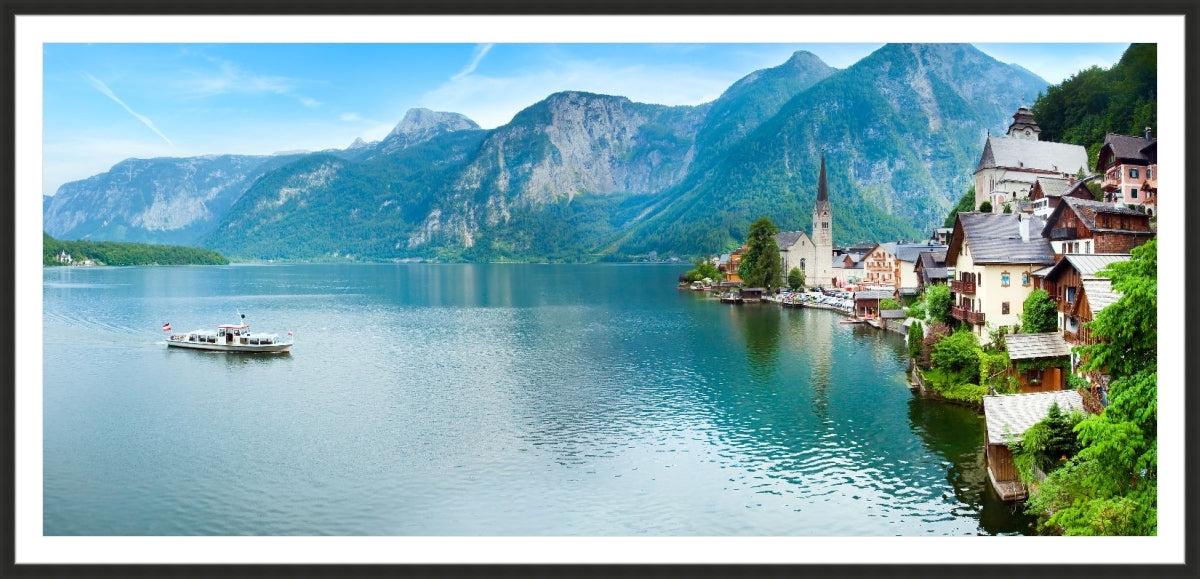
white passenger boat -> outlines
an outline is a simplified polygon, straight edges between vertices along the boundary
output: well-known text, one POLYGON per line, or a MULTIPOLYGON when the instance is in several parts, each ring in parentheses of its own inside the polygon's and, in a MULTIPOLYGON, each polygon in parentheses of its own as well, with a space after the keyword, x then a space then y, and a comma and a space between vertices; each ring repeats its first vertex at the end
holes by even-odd
MULTIPOLYGON (((167 339, 167 347, 175 347, 214 351, 245 353, 279 353, 288 352, 293 345, 292 332, 288 332, 282 340, 278 334, 250 332, 250 325, 246 323, 244 314, 240 314, 241 324, 225 324, 217 326, 215 330, 198 329, 187 333, 170 335, 167 339)), ((164 325, 164 331, 170 331, 169 323, 164 325)))

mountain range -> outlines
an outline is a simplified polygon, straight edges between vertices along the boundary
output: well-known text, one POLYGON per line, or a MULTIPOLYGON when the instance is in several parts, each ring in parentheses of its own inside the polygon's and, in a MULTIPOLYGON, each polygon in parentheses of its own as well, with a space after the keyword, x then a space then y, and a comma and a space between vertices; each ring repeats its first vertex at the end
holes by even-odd
POLYGON ((352 256, 366 259, 515 260, 587 261, 656 255, 687 257, 726 251, 740 244, 751 221, 765 214, 784 230, 809 230, 820 158, 825 155, 836 244, 924 238, 965 191, 988 131, 1004 131, 1015 109, 1049 84, 1019 66, 1000 63, 968 44, 888 44, 843 70, 833 68, 803 50, 781 65, 746 75, 712 102, 697 106, 668 106, 633 102, 626 97, 578 92, 555 93, 517 113, 506 125, 486 131, 461 114, 413 108, 384 140, 315 153, 262 156, 229 155, 121 161, 106 173, 63 185, 44 205, 44 230, 58 238, 191 244, 217 250, 237 259, 305 259, 352 256))

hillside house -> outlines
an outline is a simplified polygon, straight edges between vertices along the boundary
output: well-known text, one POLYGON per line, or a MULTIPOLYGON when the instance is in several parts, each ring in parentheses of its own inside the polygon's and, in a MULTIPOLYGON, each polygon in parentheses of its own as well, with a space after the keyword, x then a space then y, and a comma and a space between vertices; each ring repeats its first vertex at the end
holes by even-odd
MULTIPOLYGON (((1098 154, 1097 171, 1104 176, 1101 186, 1105 194, 1106 201, 1131 205, 1142 205, 1147 203, 1146 181, 1155 178, 1154 190, 1156 193, 1156 140, 1151 135, 1151 129, 1147 126, 1144 137, 1140 137, 1112 134, 1107 134, 1098 154), (1153 163, 1149 151, 1153 147, 1153 163)), ((1150 205, 1156 206, 1156 201, 1150 205)))
POLYGON ((907 302, 918 295, 923 282, 917 268, 922 253, 934 251, 941 251, 943 256, 942 273, 944 279, 944 253, 948 246, 931 242, 923 243, 897 243, 895 249, 895 271, 896 289, 900 299, 907 302))
POLYGON ((1059 316, 1059 327, 1065 340, 1072 345, 1087 345, 1095 342, 1085 324, 1095 319, 1097 313, 1120 297, 1112 291, 1110 279, 1098 276, 1100 272, 1113 263, 1127 261, 1132 257, 1127 254, 1067 254, 1044 274, 1042 286, 1057 301, 1059 316))
POLYGON ((864 275, 863 254, 857 253, 845 253, 834 257, 831 270, 833 275, 834 283, 835 287, 841 287, 858 283, 862 280, 864 275))
POLYGON ((913 268, 917 278, 919 292, 924 292, 926 287, 937 284, 945 284, 949 280, 945 261, 946 257, 946 250, 939 251, 922 251, 917 262, 913 268))
POLYGON ((974 176, 976 209, 985 201, 991 201, 993 213, 1001 213, 1005 204, 1021 199, 1025 200, 1039 177, 1067 178, 1081 171, 1087 172, 1088 162, 1087 152, 1082 146, 1040 141, 1038 136, 1041 131, 1029 109, 1023 106, 1013 116, 1013 120, 1004 137, 987 137, 974 176))
POLYGON ((1122 205, 1068 197, 1064 197, 1061 203, 1046 220, 1040 234, 1049 240, 1056 255, 1103 253, 1126 253, 1150 240, 1155 234, 1151 227, 1150 216, 1122 205))
POLYGON ((1079 180, 1072 176, 1066 179, 1048 178, 1038 178, 1029 195, 1030 209, 1034 214, 1044 218, 1049 216, 1060 203, 1063 197, 1070 197, 1087 200, 1095 200, 1086 184, 1098 176, 1094 176, 1079 180))
POLYGON ((950 282, 953 302, 952 313, 955 318, 969 323, 982 343, 990 341, 985 325, 997 327, 1017 324, 1026 298, 1033 289, 1032 272, 1054 263, 1054 254, 1049 242, 1035 233, 1043 228, 1039 217, 1023 214, 997 214, 961 211, 956 218, 955 227, 946 256, 946 267, 953 268, 955 277, 950 282))
POLYGON ((1048 416, 1051 405, 1056 404, 1063 413, 1084 412, 1082 397, 1076 392, 1069 389, 1060 391, 994 396, 983 396, 983 402, 986 436, 986 452, 988 478, 1002 501, 1013 501, 1027 498, 1028 491, 1020 480, 1012 455, 1007 446, 1008 442, 1019 442, 1028 429, 1048 416))

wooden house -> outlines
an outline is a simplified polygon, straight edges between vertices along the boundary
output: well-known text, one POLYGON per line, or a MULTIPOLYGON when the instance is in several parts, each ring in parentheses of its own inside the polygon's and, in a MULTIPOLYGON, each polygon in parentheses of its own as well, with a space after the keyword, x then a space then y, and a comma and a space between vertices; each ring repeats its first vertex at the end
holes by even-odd
POLYGON ((1059 327, 1066 342, 1073 345, 1087 345, 1095 342, 1085 324, 1095 319, 1095 314, 1120 297, 1112 291, 1110 279, 1098 276, 1100 272, 1112 263, 1130 260, 1129 254, 1067 254, 1045 274, 1042 285, 1058 305, 1059 327))
POLYGON ((947 269, 945 261, 946 257, 946 250, 939 251, 922 251, 917 262, 914 266, 914 270, 917 280, 919 292, 923 292, 927 286, 947 283, 948 279, 947 269))
POLYGON ((1060 391, 994 396, 984 396, 983 401, 986 436, 986 448, 987 470, 990 481, 1000 498, 1006 502, 1024 499, 1029 491, 1020 480, 1008 443, 1020 441, 1027 430, 1035 424, 1048 416, 1050 407, 1056 402, 1062 412, 1084 411, 1082 397, 1072 389, 1060 391))
POLYGON ((1071 347, 1058 332, 1032 334, 1012 334, 1005 336, 1005 343, 1010 362, 1007 374, 1016 378, 1019 386, 1019 392, 1025 393, 1063 390, 1067 385, 1065 367, 1070 369, 1071 357, 1071 347))
POLYGON ((1049 240, 1056 256, 1067 254, 1081 254, 1103 253, 1108 254, 1127 253, 1154 237, 1156 233, 1151 228, 1149 215, 1129 208, 1120 204, 1092 201, 1068 197, 1064 197, 1061 204, 1046 219, 1041 235, 1049 240))
POLYGON ((1033 214, 1046 217, 1056 209, 1064 197, 1069 197, 1086 200, 1094 200, 1092 193, 1087 187, 1087 183, 1091 181, 1099 175, 1079 180, 1074 177, 1064 178, 1050 178, 1042 177, 1037 179, 1029 195, 1030 206, 1033 214))

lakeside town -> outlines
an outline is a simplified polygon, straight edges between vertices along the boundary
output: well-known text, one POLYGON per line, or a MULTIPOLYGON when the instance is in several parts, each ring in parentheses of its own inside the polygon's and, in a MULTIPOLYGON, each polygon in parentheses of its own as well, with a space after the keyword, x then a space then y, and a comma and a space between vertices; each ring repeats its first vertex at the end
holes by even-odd
POLYGON ((749 227, 747 242, 735 251, 696 262, 696 268, 680 276, 679 288, 708 292, 726 304, 765 302, 783 306, 827 308, 846 316, 845 323, 863 323, 907 336, 911 386, 921 394, 979 408, 985 418, 987 475, 992 486, 1003 501, 1026 501, 1026 511, 1039 516, 1039 531, 1058 534, 1073 524, 1094 527, 1094 534, 1154 529, 1156 365, 1156 279, 1157 143, 1149 127, 1139 136, 1108 134, 1093 160, 1082 146, 1038 140, 1041 130, 1029 109, 1021 106, 1004 136, 987 137, 967 195, 974 210, 951 213, 953 226, 932 230, 929 240, 833 246, 831 222, 836 196, 829 193, 822 156, 811 234, 801 231, 782 232, 765 216, 749 227), (1096 505, 1074 499, 1091 495, 1085 476, 1098 477, 1115 490, 1096 505))

